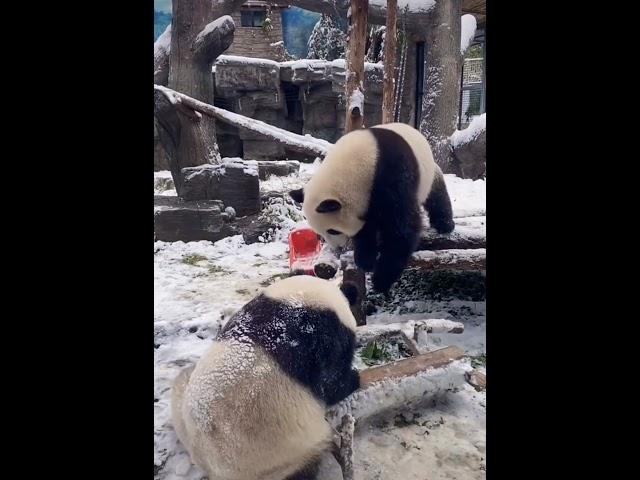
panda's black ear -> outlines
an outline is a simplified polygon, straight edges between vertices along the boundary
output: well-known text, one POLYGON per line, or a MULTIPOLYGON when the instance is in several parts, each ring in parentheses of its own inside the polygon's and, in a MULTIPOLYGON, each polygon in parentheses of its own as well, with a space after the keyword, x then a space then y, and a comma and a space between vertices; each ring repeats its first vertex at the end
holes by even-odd
POLYGON ((296 202, 299 203, 303 203, 304 199, 304 193, 303 188, 299 188, 301 189, 291 190, 289 193, 290 197, 296 202))
POLYGON ((340 289, 347 299, 351 307, 356 303, 358 296, 358 291, 355 285, 351 283, 343 283, 340 285, 340 289))
POLYGON ((341 209, 342 205, 336 200, 332 199, 328 199, 321 202, 316 208, 316 212, 321 213, 325 213, 337 211, 341 209))

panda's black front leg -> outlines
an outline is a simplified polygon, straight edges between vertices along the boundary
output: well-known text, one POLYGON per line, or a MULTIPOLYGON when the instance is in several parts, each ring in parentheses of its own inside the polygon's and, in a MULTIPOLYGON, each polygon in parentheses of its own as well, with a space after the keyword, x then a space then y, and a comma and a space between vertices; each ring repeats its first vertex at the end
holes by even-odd
POLYGON ((368 272, 373 271, 378 252, 377 247, 377 229, 375 223, 372 221, 367 221, 361 230, 353 237, 354 259, 356 266, 361 269, 368 272))
POLYGON ((399 279, 418 243, 422 224, 417 209, 413 211, 407 211, 402 214, 398 213, 390 218, 388 223, 381 228, 381 235, 382 239, 379 258, 375 267, 372 280, 374 289, 382 293, 387 293, 393 284, 399 279))

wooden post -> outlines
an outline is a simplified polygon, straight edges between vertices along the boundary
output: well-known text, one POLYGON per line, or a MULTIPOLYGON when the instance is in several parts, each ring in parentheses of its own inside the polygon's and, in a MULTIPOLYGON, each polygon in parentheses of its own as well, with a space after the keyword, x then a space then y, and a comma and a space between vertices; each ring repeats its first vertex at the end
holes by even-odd
POLYGON ((389 123, 393 122, 394 110, 395 74, 396 61, 397 39, 396 21, 397 15, 397 0, 387 0, 387 13, 384 50, 383 100, 382 109, 382 123, 389 123))
POLYGON ((364 76, 364 59, 366 51, 366 44, 368 5, 368 0, 351 0, 351 7, 347 19, 349 24, 348 31, 348 46, 346 58, 346 90, 345 94, 346 110, 345 133, 361 128, 363 124, 364 92, 363 84, 364 76))
MULTIPOLYGON (((351 0, 351 5, 347 18, 349 24, 348 31, 348 45, 346 57, 346 89, 345 93, 346 109, 345 134, 363 127, 364 90, 363 86, 364 74, 364 60, 366 47, 368 0, 351 0)), ((365 272, 357 268, 354 264, 343 270, 343 283, 350 283, 358 290, 358 299, 351 308, 358 325, 366 325, 366 318, 363 308, 363 301, 366 293, 365 272)))

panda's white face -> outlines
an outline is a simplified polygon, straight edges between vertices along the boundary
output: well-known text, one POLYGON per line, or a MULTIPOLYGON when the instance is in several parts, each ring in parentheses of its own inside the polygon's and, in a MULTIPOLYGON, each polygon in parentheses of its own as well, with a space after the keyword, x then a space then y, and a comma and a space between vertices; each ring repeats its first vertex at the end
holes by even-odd
POLYGON ((303 204, 303 212, 311 228, 334 247, 342 247, 361 230, 365 223, 362 219, 368 211, 370 195, 373 183, 377 154, 377 145, 372 134, 366 130, 357 130, 341 137, 331 149, 318 169, 304 188, 290 193, 295 200, 303 204))
POLYGON ((325 241, 335 248, 340 248, 344 247, 350 238, 357 234, 364 224, 364 222, 358 219, 352 210, 344 209, 340 201, 333 199, 326 199, 320 202, 314 202, 310 198, 304 200, 303 207, 303 211, 311 228, 325 239, 325 241))

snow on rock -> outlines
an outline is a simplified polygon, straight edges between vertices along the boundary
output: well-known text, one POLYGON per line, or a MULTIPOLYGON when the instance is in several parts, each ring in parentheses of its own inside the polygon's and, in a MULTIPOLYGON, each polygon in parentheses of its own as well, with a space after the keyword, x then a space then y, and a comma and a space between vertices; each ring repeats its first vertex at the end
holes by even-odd
POLYGON ((477 23, 475 17, 470 14, 466 14, 461 17, 461 54, 463 55, 470 45, 473 40, 475 36, 475 32, 477 27, 477 23))
POLYGON ((468 127, 463 130, 456 130, 450 138, 452 146, 455 148, 473 140, 484 131, 486 130, 486 113, 474 117, 468 127))
POLYGON ((238 64, 255 65, 279 68, 280 64, 273 60, 261 58, 254 58, 241 56, 227 55, 220 55, 216 60, 215 64, 225 65, 228 64, 238 64))

